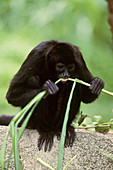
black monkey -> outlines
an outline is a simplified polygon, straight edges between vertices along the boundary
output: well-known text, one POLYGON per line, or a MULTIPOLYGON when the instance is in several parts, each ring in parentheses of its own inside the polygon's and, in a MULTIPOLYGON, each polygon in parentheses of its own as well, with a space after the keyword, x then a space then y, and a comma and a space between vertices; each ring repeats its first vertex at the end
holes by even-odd
MULTIPOLYGON (((89 103, 95 100, 99 95, 101 91, 104 86, 104 82, 101 79, 93 77, 87 67, 80 51, 77 47, 69 43, 60 41, 50 40, 52 41, 46 41, 41 43, 32 50, 22 65, 20 69, 16 74, 12 80, 8 91, 6 97, 9 103, 15 106, 18 106, 22 108, 35 96, 40 92, 46 89, 48 94, 44 97, 34 111, 28 123, 27 128, 35 129, 39 132, 40 136, 38 142, 38 146, 39 150, 41 149, 43 144, 45 143, 44 151, 50 151, 53 144, 53 141, 55 134, 59 140, 60 139, 60 135, 64 118, 64 116, 68 99, 72 85, 72 81, 67 81, 67 78, 71 77, 72 78, 77 78, 91 84, 91 86, 87 87, 78 83, 77 83, 75 88, 70 110, 68 123, 65 144, 65 146, 72 146, 75 139, 75 133, 74 128, 70 126, 71 123, 75 117, 79 110, 80 105, 81 101, 85 103, 89 103), (66 79, 55 85, 55 81, 60 78, 66 79)), ((0 118, 0 124, 8 125, 13 116, 8 116, 2 115, 0 118)))

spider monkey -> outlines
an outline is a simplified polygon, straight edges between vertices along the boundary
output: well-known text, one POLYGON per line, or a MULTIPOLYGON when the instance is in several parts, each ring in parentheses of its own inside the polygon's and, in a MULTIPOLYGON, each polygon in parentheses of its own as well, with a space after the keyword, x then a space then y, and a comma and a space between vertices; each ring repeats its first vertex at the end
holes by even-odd
MULTIPOLYGON (((91 84, 90 87, 87 87, 78 83, 76 85, 73 96, 70 109, 65 142, 65 147, 72 147, 73 143, 75 139, 75 133, 74 129, 71 125, 73 120, 79 111, 81 101, 85 103, 90 103, 94 101, 99 95, 101 91, 104 86, 104 82, 101 79, 93 77, 93 76, 88 69, 83 58, 82 54, 77 46, 71 44, 63 41, 49 40, 51 41, 45 41, 41 43, 37 46, 31 51, 19 70, 14 77, 11 82, 6 97, 7 101, 14 106, 20 107, 21 109, 27 104, 41 91, 46 90, 48 95, 45 96, 40 102, 35 109, 26 127, 32 129, 37 129, 40 135, 38 141, 38 147, 40 151, 44 144, 44 151, 50 151, 52 147, 55 134, 59 140, 60 139, 60 135, 63 123, 67 103, 72 86, 72 82, 67 80, 67 78, 77 78, 91 84), (60 78, 65 79, 61 81, 56 86, 55 81, 60 78)), ((0 125, 8 125, 11 120, 14 116, 10 115, 0 115, 0 125)))

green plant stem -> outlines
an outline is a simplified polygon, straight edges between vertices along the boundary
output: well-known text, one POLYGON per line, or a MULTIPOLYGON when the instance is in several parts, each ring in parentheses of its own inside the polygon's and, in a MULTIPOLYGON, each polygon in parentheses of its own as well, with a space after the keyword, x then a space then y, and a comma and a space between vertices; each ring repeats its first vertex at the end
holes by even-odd
POLYGON ((12 146, 14 154, 14 159, 15 169, 17 170, 21 170, 21 166, 19 158, 19 152, 18 145, 17 134, 14 126, 15 126, 13 121, 11 121, 10 126, 10 130, 12 141, 12 146))
MULTIPOLYGON (((9 166, 9 162, 11 158, 12 153, 14 152, 14 156, 15 162, 14 160, 15 164, 15 168, 18 170, 18 169, 20 170, 21 168, 20 160, 19 155, 19 149, 18 142, 21 136, 22 135, 25 128, 33 112, 33 111, 39 102, 43 97, 46 93, 46 91, 42 91, 42 92, 39 93, 41 94, 36 95, 24 108, 12 119, 10 125, 9 123, 11 133, 12 141, 12 147, 9 157, 7 166, 7 170, 9 166), (17 130, 18 125, 21 121, 25 115, 32 106, 33 106, 33 107, 27 116, 20 129, 18 133, 17 130), (35 104, 34 106, 32 105, 35 104)), ((4 169, 4 164, 3 162, 5 161, 2 161, 1 165, 4 169)), ((55 82, 56 85, 60 80, 61 82, 61 79, 60 79, 55 82)), ((5 152, 4 153, 5 155, 5 152)))
MULTIPOLYGON (((10 127, 12 139, 12 142, 13 150, 11 150, 10 156, 11 158, 12 153, 15 152, 14 154, 16 157, 16 153, 18 153, 18 157, 16 158, 15 159, 15 166, 18 170, 18 165, 20 169, 21 167, 21 165, 20 164, 16 165, 19 160, 19 156, 18 141, 20 138, 26 126, 26 122, 24 125, 23 123, 23 127, 19 132, 17 136, 17 128, 19 123, 25 115, 29 109, 30 108, 34 105, 32 104, 36 104, 35 106, 37 105, 44 95, 45 95, 46 91, 43 91, 41 97, 38 96, 40 95, 35 96, 19 113, 14 117, 9 125, 10 127), (40 99, 37 103, 38 98, 41 98, 40 99), (15 148, 16 146, 16 150, 15 148)), ((66 123, 68 120, 68 116, 67 116, 69 112, 70 106, 69 102, 71 102, 70 99, 71 99, 69 96, 68 107, 66 108, 66 112, 65 117, 67 120, 65 121, 64 119, 63 127, 64 125, 62 132, 61 141, 63 141, 63 142, 60 147, 59 151, 59 155, 60 155, 58 159, 58 166, 62 167, 63 152, 65 137, 66 133, 66 129, 67 123, 66 123), (61 158, 61 162, 60 160, 61 158)), ((4 168, 4 163, 5 151, 6 141, 8 133, 8 131, 7 131, 1 150, 1 156, 0 154, 1 158, 0 162, 2 169, 3 170, 4 168)), ((77 81, 76 82, 80 83, 87 86, 90 86, 90 84, 78 79, 77 79, 68 78, 68 80, 73 81, 76 85, 75 80, 77 81)), ((102 89, 102 93, 103 92, 112 96, 113 96, 113 92, 110 92, 104 89, 102 89)), ((29 119, 32 114, 32 112, 31 111, 27 118, 27 122, 26 120, 27 123, 29 119)), ((59 82, 64 79, 60 78, 62 79, 57 80, 55 83, 55 84, 59 83, 59 82)), ((60 170, 62 168, 58 168, 56 169, 60 170)), ((71 91, 72 92, 73 89, 74 91, 73 87, 71 91)), ((9 126, 8 129, 9 131, 9 126)), ((70 94, 71 96, 71 92, 70 94)), ((9 159, 10 161, 10 158, 9 159)), ((9 162, 8 163, 9 165, 9 162)))
MULTIPOLYGON (((82 127, 84 126, 73 126, 77 129, 89 129, 99 127, 111 127, 110 124, 105 125, 103 124, 101 125, 90 126, 82 127)), ((74 125, 74 123, 72 124, 74 125)))
POLYGON ((3 143, 1 147, 0 154, 0 161, 1 169, 4 170, 4 168, 5 156, 6 142, 10 129, 9 127, 8 127, 5 135, 3 143))
MULTIPOLYGON (((90 86, 90 84, 78 79, 77 78, 77 82, 87 86, 90 86)), ((112 96, 113 96, 113 92, 108 91, 104 89, 102 89, 102 93, 103 92, 112 96)), ((76 79, 68 78, 68 80, 73 81, 76 79)))
MULTIPOLYGON (((18 141, 22 135, 27 124, 34 110, 40 101, 43 97, 45 95, 46 91, 44 91, 40 93, 40 99, 36 101, 30 112, 28 114, 21 127, 20 128, 19 132, 18 133, 18 141)), ((18 123, 19 123, 19 122, 18 121, 18 123)))
POLYGON ((63 126, 61 136, 61 140, 59 150, 58 161, 57 166, 57 170, 61 170, 62 168, 63 153, 65 139, 66 133, 67 124, 68 120, 70 107, 73 94, 75 86, 76 86, 76 79, 75 79, 70 93, 69 100, 68 101, 66 110, 65 115, 63 126))

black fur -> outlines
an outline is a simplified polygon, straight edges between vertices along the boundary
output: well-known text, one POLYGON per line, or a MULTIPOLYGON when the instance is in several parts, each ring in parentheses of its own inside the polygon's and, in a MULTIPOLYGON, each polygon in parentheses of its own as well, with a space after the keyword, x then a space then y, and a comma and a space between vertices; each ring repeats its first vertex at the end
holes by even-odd
MULTIPOLYGON (((50 150, 52 146, 54 137, 56 134, 59 140, 60 139, 60 135, 64 118, 67 103, 72 85, 71 81, 64 82, 60 82, 60 83, 56 85, 53 83, 61 77, 64 78, 72 77, 70 78, 78 78, 88 83, 92 83, 90 87, 85 86, 77 83, 72 100, 67 129, 67 133, 66 137, 65 146, 72 146, 75 139, 75 133, 74 128, 70 126, 71 122, 75 117, 79 110, 80 105, 81 101, 85 103, 89 103, 93 101, 97 98, 101 91, 104 86, 104 84, 102 80, 98 78, 94 78, 90 72, 87 67, 80 51, 77 47, 71 44, 66 42, 57 41, 51 40, 53 41, 46 41, 41 43, 32 50, 22 65, 20 69, 11 81, 9 89, 6 96, 7 99, 10 104, 23 108, 33 97, 43 90, 47 90, 48 96, 44 97, 36 108, 26 128, 37 129, 40 135, 38 142, 39 151, 42 147, 43 143, 45 143, 45 151, 50 150), (70 71, 69 64, 74 64, 74 70, 70 71)), ((0 124, 7 125, 10 121, 12 117, 4 116, 0 116, 0 124)))

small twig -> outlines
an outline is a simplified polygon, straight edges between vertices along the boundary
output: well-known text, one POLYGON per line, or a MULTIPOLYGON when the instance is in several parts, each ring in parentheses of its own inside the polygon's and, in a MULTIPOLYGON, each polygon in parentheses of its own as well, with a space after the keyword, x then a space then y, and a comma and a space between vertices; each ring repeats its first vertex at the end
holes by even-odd
POLYGON ((65 170, 70 163, 76 158, 76 154, 65 166, 63 169, 64 170, 65 170))
POLYGON ((85 127, 75 127, 75 129, 87 129, 99 127, 112 127, 109 125, 98 125, 96 126, 91 126, 87 127, 89 126, 85 127))
POLYGON ((41 159, 39 158, 37 158, 37 161, 41 163, 41 164, 45 166, 51 170, 54 170, 52 167, 41 159))

